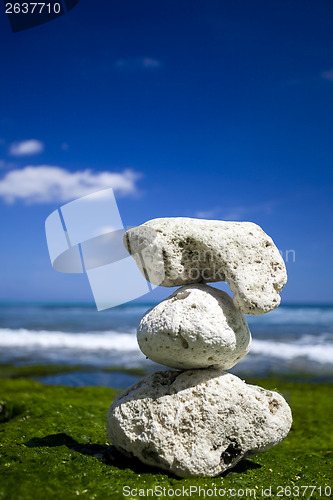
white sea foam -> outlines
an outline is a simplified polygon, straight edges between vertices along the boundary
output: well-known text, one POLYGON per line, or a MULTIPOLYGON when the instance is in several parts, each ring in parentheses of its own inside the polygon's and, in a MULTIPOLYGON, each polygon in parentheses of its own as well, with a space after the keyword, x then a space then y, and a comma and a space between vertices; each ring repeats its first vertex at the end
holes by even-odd
MULTIPOLYGON (((72 357, 76 353, 99 353, 104 357, 112 354, 120 362, 125 359, 127 355, 138 355, 144 359, 139 349, 136 339, 135 330, 125 333, 114 331, 79 333, 70 333, 59 331, 16 329, 2 328, 0 332, 0 348, 3 353, 7 350, 18 352, 37 352, 43 355, 53 352, 59 352, 59 356, 66 351, 72 352, 72 357)), ((251 350, 247 358, 258 355, 287 361, 299 358, 307 359, 322 364, 333 364, 333 335, 329 333, 323 333, 319 335, 303 335, 299 339, 291 341, 272 339, 263 340, 254 338, 251 350)))
POLYGON ((126 352, 139 350, 136 339, 135 332, 127 333, 121 333, 112 331, 104 332, 74 333, 69 333, 58 331, 36 331, 24 329, 19 329, 15 330, 9 329, 0 329, 0 348, 9 348, 50 349, 56 349, 87 350, 91 351, 102 350, 124 351, 126 352))
POLYGON ((270 340, 262 340, 254 339, 252 345, 251 350, 252 354, 258 354, 271 358, 277 358, 286 360, 290 360, 299 358, 303 358, 320 363, 324 363, 333 364, 333 343, 323 342, 323 339, 327 337, 324 335, 314 337, 307 335, 302 337, 296 341, 290 342, 282 342, 270 340))

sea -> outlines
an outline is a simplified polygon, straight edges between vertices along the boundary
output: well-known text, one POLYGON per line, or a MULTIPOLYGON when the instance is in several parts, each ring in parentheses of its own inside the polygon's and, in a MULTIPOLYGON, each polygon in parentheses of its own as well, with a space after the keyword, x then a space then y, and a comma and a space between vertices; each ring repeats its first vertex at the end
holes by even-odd
MULTIPOLYGON (((95 385, 123 388, 137 381, 141 377, 134 372, 141 369, 147 372, 167 369, 147 359, 141 352, 136 341, 136 327, 143 314, 155 304, 133 302, 103 311, 98 312, 94 304, 66 303, 0 303, 0 364, 31 365, 42 365, 59 364, 69 366, 79 365, 83 368, 75 372, 64 373, 42 377, 41 382, 76 386, 95 385)), ((333 305, 294 305, 283 305, 267 314, 259 316, 246 316, 253 339, 251 349, 247 356, 229 371, 241 377, 284 377, 303 380, 310 379, 319 382, 326 381, 333 382, 333 305)))

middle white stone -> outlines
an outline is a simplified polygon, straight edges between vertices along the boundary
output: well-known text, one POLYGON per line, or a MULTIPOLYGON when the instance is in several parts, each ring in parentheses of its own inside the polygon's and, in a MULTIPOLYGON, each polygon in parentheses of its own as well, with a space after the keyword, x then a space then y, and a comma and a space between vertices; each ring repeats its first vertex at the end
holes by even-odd
POLYGON ((251 335, 244 316, 235 306, 231 298, 227 293, 206 285, 195 284, 181 287, 170 296, 146 313, 139 323, 137 337, 140 348, 145 355, 153 361, 173 368, 184 369, 206 368, 212 366, 228 370, 248 353, 251 343, 251 335))

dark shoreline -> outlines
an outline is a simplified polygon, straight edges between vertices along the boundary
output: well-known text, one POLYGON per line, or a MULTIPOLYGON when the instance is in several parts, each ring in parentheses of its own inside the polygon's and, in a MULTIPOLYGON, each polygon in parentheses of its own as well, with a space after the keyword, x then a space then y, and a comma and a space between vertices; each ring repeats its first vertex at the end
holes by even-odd
MULTIPOLYGON (((12 379, 25 378, 29 378, 47 385, 61 385, 75 387, 79 387, 96 386, 120 389, 128 387, 153 371, 169 369, 167 367, 159 366, 148 366, 146 370, 144 367, 128 368, 119 366, 103 367, 105 368, 84 365, 44 364, 9 364, 0 364, 0 377, 12 379)), ((234 374, 251 383, 252 380, 275 380, 283 382, 325 384, 333 384, 333 376, 329 374, 320 376, 307 373, 288 373, 284 372, 280 373, 272 372, 260 374, 250 374, 252 373, 240 372, 234 374)))

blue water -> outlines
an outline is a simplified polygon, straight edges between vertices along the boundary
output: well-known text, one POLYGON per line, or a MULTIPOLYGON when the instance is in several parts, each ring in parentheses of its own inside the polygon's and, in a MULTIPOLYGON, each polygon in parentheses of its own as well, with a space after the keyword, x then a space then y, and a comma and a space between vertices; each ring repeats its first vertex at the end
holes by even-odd
MULTIPOLYGON (((115 374, 102 375, 98 370, 109 367, 143 367, 150 371, 163 368, 149 360, 140 352, 136 340, 136 325, 144 313, 153 304, 129 304, 98 312, 93 304, 57 304, 53 303, 15 304, 0 303, 0 363, 12 362, 22 364, 46 363, 79 364, 88 367, 93 367, 97 370, 95 374, 87 372, 81 379, 81 384, 95 385, 116 385, 115 374)), ((319 379, 333 378, 333 305, 284 305, 263 316, 246 316, 253 338, 253 343, 249 354, 230 371, 243 376, 266 376, 273 373, 301 375, 306 374, 319 379)), ((78 376, 68 375, 61 379, 57 375, 47 381, 51 383, 67 383, 74 386, 74 379, 78 380, 78 376)))

